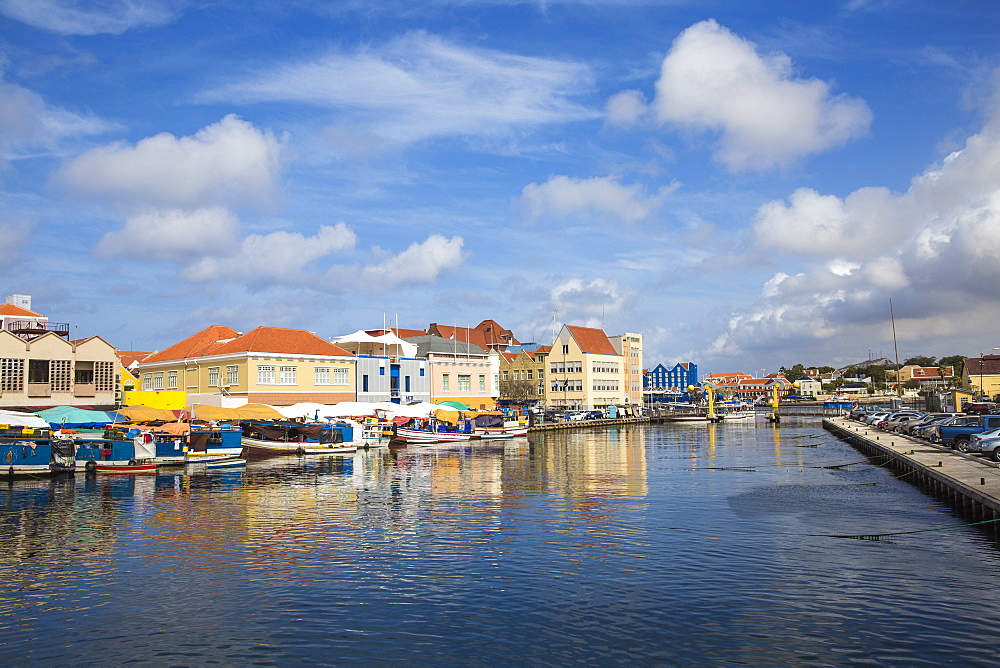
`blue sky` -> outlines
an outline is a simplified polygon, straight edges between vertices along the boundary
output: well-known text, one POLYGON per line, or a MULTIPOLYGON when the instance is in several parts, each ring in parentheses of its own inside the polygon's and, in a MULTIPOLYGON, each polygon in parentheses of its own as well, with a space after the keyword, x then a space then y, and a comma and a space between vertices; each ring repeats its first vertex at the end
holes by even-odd
POLYGON ((121 349, 161 349, 209 324, 298 327, 330 337, 395 321, 406 328, 496 320, 525 340, 547 342, 561 323, 644 333, 646 366, 692 359, 705 371, 777 369, 780 364, 846 364, 893 351, 888 302, 893 301, 900 356, 968 354, 1000 347, 995 327, 1000 311, 1000 6, 986 1, 703 2, 626 0, 361 2, 101 0, 0 0, 0 267, 8 293, 32 294, 34 309, 74 326, 74 336, 99 334, 121 349))

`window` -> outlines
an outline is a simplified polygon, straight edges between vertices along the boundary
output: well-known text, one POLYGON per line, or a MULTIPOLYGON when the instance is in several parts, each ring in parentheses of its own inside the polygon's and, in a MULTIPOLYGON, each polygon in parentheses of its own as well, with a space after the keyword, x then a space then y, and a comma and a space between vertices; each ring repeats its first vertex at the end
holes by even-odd
POLYGON ((331 380, 329 367, 316 367, 314 370, 314 384, 319 385, 329 385, 331 380))
POLYGON ((420 377, 424 377, 425 375, 425 371, 422 367, 420 370, 419 368, 419 375, 420 377))
POLYGON ((479 374, 479 391, 485 394, 486 390, 486 376, 483 374, 479 374))
POLYGON ((566 345, 562 345, 562 352, 564 355, 569 353, 569 348, 568 344, 564 344, 566 345))
POLYGON ((519 381, 520 379, 520 372, 519 370, 515 370, 511 373, 513 373, 513 378, 511 378, 515 381, 519 381))
POLYGON ((348 373, 349 369, 345 368, 333 368, 333 384, 343 386, 350 385, 348 373))
POLYGON ((508 373, 507 371, 503 371, 502 373, 502 377, 504 381, 507 381, 508 379, 508 373))
POLYGON ((0 361, 0 391, 6 391, 21 392, 24 388, 24 360, 16 358, 5 358, 0 361))
POLYGON ((48 360, 29 360, 28 367, 28 382, 32 384, 48 384, 50 379, 49 372, 50 369, 48 360))
POLYGON ((527 370, 526 372, 527 376, 527 380, 533 380, 533 370, 527 370))
POLYGON ((257 367, 258 373, 257 384, 276 384, 276 367, 272 365, 260 365, 257 367))
POLYGON ((51 370, 51 389, 55 392, 70 392, 72 384, 72 363, 68 360, 50 360, 51 370))
POLYGON ((441 386, 443 392, 450 392, 450 378, 449 374, 442 374, 442 382, 441 386))
POLYGON ((178 373, 175 369, 167 372, 167 385, 168 389, 177 389, 178 373))
POLYGON ((362 377, 362 392, 369 392, 369 375, 365 373, 362 377))
POLYGON ((281 366, 279 369, 279 384, 286 385, 296 385, 296 366, 281 366))
POLYGON ((220 367, 208 367, 208 385, 211 387, 219 387, 220 371, 220 367))
POLYGON ((153 390, 162 390, 164 387, 164 372, 156 372, 153 374, 152 387, 153 390))
POLYGON ((458 392, 467 392, 471 391, 471 374, 458 374, 458 392))
POLYGON ((379 370, 379 374, 380 376, 384 376, 385 374, 385 367, 380 367, 379 370))
POLYGON ((404 377, 404 385, 405 389, 403 390, 407 393, 411 393, 411 377, 407 375, 407 376, 404 377))
POLYGON ((230 386, 236 386, 239 382, 239 365, 227 365, 226 370, 226 384, 230 386))

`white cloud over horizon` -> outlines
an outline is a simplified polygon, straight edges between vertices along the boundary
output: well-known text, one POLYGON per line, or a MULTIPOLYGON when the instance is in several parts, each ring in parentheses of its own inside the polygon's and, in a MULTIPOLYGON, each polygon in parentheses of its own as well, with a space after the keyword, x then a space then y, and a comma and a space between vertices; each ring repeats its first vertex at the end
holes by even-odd
POLYGON ((777 250, 790 258, 804 258, 810 267, 800 274, 777 273, 765 286, 754 305, 734 312, 724 333, 716 339, 709 353, 716 355, 735 355, 787 340, 806 346, 842 336, 863 337, 870 328, 884 328, 890 297, 896 305, 896 316, 928 340, 953 341, 970 328, 988 327, 982 305, 1000 300, 1000 104, 996 104, 981 131, 969 138, 964 147, 915 177, 906 193, 896 194, 883 189, 861 188, 843 199, 800 188, 785 202, 762 204, 750 233, 761 251, 777 250))

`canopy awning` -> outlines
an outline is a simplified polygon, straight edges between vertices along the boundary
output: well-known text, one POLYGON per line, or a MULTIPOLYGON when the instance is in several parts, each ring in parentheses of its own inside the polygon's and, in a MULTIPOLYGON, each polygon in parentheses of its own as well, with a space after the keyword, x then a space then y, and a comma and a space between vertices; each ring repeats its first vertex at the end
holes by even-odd
POLYGON ((128 406, 118 410, 118 413, 126 417, 132 422, 175 421, 177 417, 172 410, 154 408, 143 406, 128 406))

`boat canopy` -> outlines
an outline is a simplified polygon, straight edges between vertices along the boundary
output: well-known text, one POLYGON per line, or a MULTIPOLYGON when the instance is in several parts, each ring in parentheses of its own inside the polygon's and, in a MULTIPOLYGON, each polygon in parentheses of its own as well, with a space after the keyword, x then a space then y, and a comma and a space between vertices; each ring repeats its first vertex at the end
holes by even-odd
POLYGON ((175 421, 177 417, 172 410, 154 408, 143 406, 128 406, 118 410, 118 413, 126 417, 132 422, 175 421))
POLYGON ((199 420, 241 420, 250 419, 281 420, 287 417, 270 405, 262 404, 248 404, 235 408, 228 408, 204 404, 199 404, 192 407, 193 417, 199 420))
POLYGON ((89 428, 101 428, 109 424, 127 422, 126 418, 114 412, 110 413, 102 411, 84 409, 71 406, 59 406, 39 411, 38 415, 54 428, 64 427, 68 429, 89 428))
POLYGON ((0 410, 0 424, 4 424, 12 426, 20 426, 24 427, 50 429, 48 422, 36 414, 32 413, 23 413, 14 411, 0 410))

